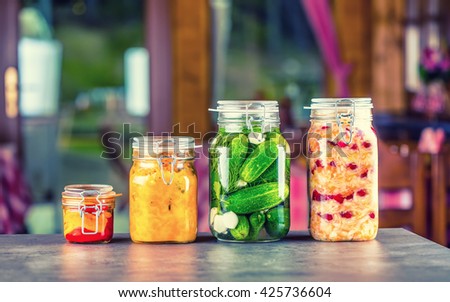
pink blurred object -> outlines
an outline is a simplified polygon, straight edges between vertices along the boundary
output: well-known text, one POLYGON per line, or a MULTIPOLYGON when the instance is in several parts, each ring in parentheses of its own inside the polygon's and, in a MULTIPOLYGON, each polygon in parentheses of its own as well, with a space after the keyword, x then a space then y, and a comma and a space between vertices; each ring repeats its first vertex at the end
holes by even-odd
POLYGON ((428 117, 432 118, 439 114, 444 112, 445 106, 448 100, 448 95, 445 87, 443 81, 434 81, 427 84, 424 84, 413 98, 411 103, 412 109, 416 112, 425 113, 428 117))
POLYGON ((412 109, 416 112, 425 112, 427 103, 427 99, 424 93, 417 93, 414 97, 411 104, 412 105, 412 109))
POLYGON ((198 149, 197 157, 195 161, 195 167, 197 172, 198 180, 198 232, 209 232, 209 202, 209 171, 208 152, 208 148, 205 144, 202 149, 198 149))
POLYGON ((0 234, 5 234, 24 233, 26 230, 24 222, 25 216, 31 204, 31 199, 28 188, 26 184, 17 160, 15 149, 8 145, 2 145, 0 148, 0 234))
POLYGON ((420 59, 420 63, 428 72, 432 72, 436 70, 440 67, 441 57, 441 52, 437 49, 426 47, 423 51, 420 59))
POLYGON ((406 210, 412 208, 412 198, 413 198, 411 190, 407 189, 398 189, 400 190, 379 191, 379 208, 383 210, 388 209, 401 209, 406 210))
POLYGON ((290 231, 307 230, 308 228, 309 212, 308 214, 309 209, 307 195, 307 176, 306 168, 298 163, 299 162, 291 159, 291 169, 290 192, 290 202, 291 218, 291 222, 290 231))
POLYGON ((420 138, 418 148, 420 152, 425 153, 435 154, 439 153, 442 147, 443 143, 445 139, 445 134, 444 130, 440 128, 436 129, 435 130, 429 127, 428 127, 424 129, 423 128, 420 138))
POLYGON ((324 61, 334 77, 336 84, 336 97, 349 97, 349 89, 347 79, 351 71, 350 65, 344 63, 341 57, 339 46, 333 18, 328 0, 300 0, 303 6, 316 38, 324 61))
POLYGON ((445 73, 447 73, 450 69, 450 56, 449 52, 438 48, 427 47, 423 49, 420 60, 420 66, 423 70, 423 72, 430 74, 435 73, 434 77, 440 78, 445 77, 445 73))

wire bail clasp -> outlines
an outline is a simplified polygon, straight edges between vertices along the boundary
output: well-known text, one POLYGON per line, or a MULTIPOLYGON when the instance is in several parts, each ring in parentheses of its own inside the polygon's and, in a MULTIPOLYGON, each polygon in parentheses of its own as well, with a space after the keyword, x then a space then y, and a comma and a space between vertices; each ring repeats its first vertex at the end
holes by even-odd
POLYGON ((99 225, 99 217, 102 211, 102 203, 100 200, 101 192, 96 190, 85 190, 81 192, 80 193, 81 199, 79 203, 78 204, 78 211, 81 217, 81 230, 82 234, 87 235, 93 235, 98 233, 99 225), (85 231, 85 214, 87 209, 93 209, 96 211, 94 212, 96 221, 95 226, 95 231, 91 232, 87 231, 85 231), (88 194, 88 196, 93 196, 91 195, 96 194, 96 198, 97 204, 93 205, 88 205, 84 204, 85 198, 85 194, 88 194))
POLYGON ((336 100, 335 107, 336 117, 336 121, 339 128, 339 133, 343 133, 345 132, 343 131, 348 129, 343 129, 343 124, 342 120, 348 120, 349 127, 348 131, 350 132, 349 134, 349 138, 348 142, 343 136, 343 140, 347 145, 352 142, 353 134, 353 130, 355 115, 355 101, 351 99, 338 99, 340 100, 336 100), (351 105, 351 109, 350 112, 344 113, 339 113, 339 108, 345 107, 351 105))
POLYGON ((265 131, 265 126, 266 108, 265 104, 259 104, 262 108, 263 109, 263 113, 261 121, 261 132, 254 132, 252 122, 255 120, 253 116, 249 116, 249 107, 253 105, 253 103, 248 103, 250 104, 246 104, 245 108, 246 108, 245 112, 246 120, 246 125, 250 132, 249 133, 248 137, 251 142, 255 144, 258 144, 264 141, 264 137, 263 134, 265 131))
POLYGON ((249 107, 253 104, 251 103, 245 105, 245 119, 247 128, 251 131, 249 132, 252 133, 253 131, 252 121, 254 120, 253 116, 249 116, 249 107))
POLYGON ((174 154, 167 156, 168 155, 163 155, 160 151, 161 143, 162 145, 163 141, 155 142, 156 146, 156 151, 159 155, 157 158, 158 165, 160 169, 161 176, 164 183, 164 184, 169 185, 173 182, 174 176, 175 171, 176 157, 174 154), (164 164, 163 160, 166 159, 171 159, 170 162, 170 176, 169 180, 166 180, 164 173, 164 164))

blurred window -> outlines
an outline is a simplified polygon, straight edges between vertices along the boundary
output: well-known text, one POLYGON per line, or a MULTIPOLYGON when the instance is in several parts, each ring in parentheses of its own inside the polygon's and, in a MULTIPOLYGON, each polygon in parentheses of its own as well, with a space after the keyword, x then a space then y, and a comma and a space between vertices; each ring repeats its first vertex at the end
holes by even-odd
POLYGON ((213 103, 219 99, 274 99, 285 102, 291 101, 291 112, 294 124, 305 123, 308 119, 307 112, 301 108, 309 103, 312 97, 321 95, 323 84, 323 68, 319 51, 309 24, 299 0, 268 0, 264 1, 254 0, 243 1, 221 0, 210 0, 213 20, 214 70, 213 103))
MULTIPOLYGON (((48 233, 61 231, 61 207, 60 195, 65 185, 79 183, 104 183, 113 185, 115 191, 124 193, 123 198, 116 200, 119 209, 127 199, 127 170, 131 163, 129 159, 129 136, 134 131, 144 132, 149 109, 148 54, 144 47, 144 0, 129 1, 125 0, 106 1, 102 0, 23 0, 20 16, 21 39, 19 45, 19 72, 21 84, 21 103, 20 110, 23 117, 23 134, 26 175, 32 189, 34 206, 28 216, 29 232, 48 233), (116 141, 118 160, 101 158, 102 152, 106 150, 100 137, 107 131, 114 131, 121 135, 116 141), (54 221, 48 221, 53 215, 54 221)), ((117 232, 126 232, 128 228, 128 214, 118 209, 115 222, 117 232)))

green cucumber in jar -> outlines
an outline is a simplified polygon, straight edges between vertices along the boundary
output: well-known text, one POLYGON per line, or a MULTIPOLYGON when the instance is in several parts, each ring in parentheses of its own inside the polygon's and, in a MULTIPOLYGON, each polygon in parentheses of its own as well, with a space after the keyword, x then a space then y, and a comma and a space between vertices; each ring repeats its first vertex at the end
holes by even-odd
POLYGON ((247 136, 243 134, 238 135, 233 137, 229 145, 229 187, 227 191, 229 192, 233 191, 239 187, 238 183, 239 177, 239 172, 241 167, 247 156, 248 150, 248 140, 247 136))
POLYGON ((289 186, 285 184, 280 184, 277 182, 272 182, 251 187, 243 188, 227 196, 223 202, 224 207, 228 211, 232 211, 237 214, 248 214, 253 212, 267 210, 279 204, 285 200, 289 194, 289 186), (282 192, 279 192, 279 186, 282 186, 282 192))
POLYGON ((210 208, 216 207, 220 209, 219 205, 220 201, 221 191, 221 187, 218 172, 218 160, 219 154, 217 149, 216 149, 218 145, 222 143, 223 137, 219 132, 212 142, 209 150, 210 162, 209 166, 210 188, 210 208))
POLYGON ((259 185, 260 184, 273 182, 277 182, 279 177, 278 172, 278 161, 275 161, 266 171, 262 174, 256 180, 249 184, 249 186, 259 185))
POLYGON ((260 232, 264 225, 266 219, 264 214, 260 212, 253 212, 249 217, 250 229, 248 237, 248 240, 257 240, 260 232))
POLYGON ((227 141, 230 149, 230 155, 229 153, 230 158, 229 163, 230 169, 239 171, 240 167, 245 160, 247 155, 248 147, 248 137, 244 134, 239 134, 237 135, 231 135, 227 137, 227 141))
POLYGON ((218 133, 211 143, 211 145, 209 149, 209 155, 210 161, 209 163, 210 173, 214 172, 217 173, 218 169, 218 159, 220 154, 217 149, 218 146, 222 143, 223 137, 220 133, 218 133))
POLYGON ((237 226, 233 229, 230 229, 230 234, 232 235, 234 239, 239 240, 245 240, 249 234, 250 230, 250 225, 248 219, 245 215, 238 215, 238 222, 237 226))
POLYGON ((277 238, 281 238, 286 236, 289 231, 290 223, 290 209, 282 205, 273 208, 266 212, 265 217, 266 215, 265 228, 267 233, 272 237, 277 238))
POLYGON ((290 159, 286 158, 284 161, 285 166, 284 170, 280 171, 279 170, 279 159, 274 162, 263 174, 253 182, 250 184, 255 185, 263 183, 276 182, 282 180, 279 178, 284 177, 287 181, 289 181, 290 173, 290 159))
MULTIPOLYGON (((279 152, 278 157, 256 180, 249 184, 251 186, 257 185, 259 184, 272 182, 276 182, 280 181, 289 183, 290 171, 290 159, 287 155, 287 149, 286 151, 286 155, 279 152), (284 167, 280 167, 279 164, 284 164, 284 167)), ((281 143, 286 142, 281 136, 281 143)), ((279 149, 284 144, 278 144, 279 149)))
POLYGON ((276 142, 277 146, 278 145, 284 146, 286 153, 289 154, 291 153, 290 146, 289 144, 283 136, 283 135, 277 132, 270 132, 266 134, 266 139, 268 139, 276 142))
POLYGON ((220 210, 220 202, 221 190, 221 186, 219 181, 217 172, 211 172, 210 175, 210 194, 211 202, 210 206, 211 208, 216 207, 220 210))
POLYGON ((229 134, 224 137, 221 142, 216 148, 217 160, 217 169, 220 183, 224 192, 229 193, 235 191, 238 187, 239 171, 242 164, 246 158, 248 150, 248 138, 244 134, 240 134, 232 133, 234 134, 229 134))
POLYGON ((249 183, 253 182, 278 158, 278 148, 277 139, 269 139, 259 144, 247 158, 243 164, 240 170, 240 180, 249 183))

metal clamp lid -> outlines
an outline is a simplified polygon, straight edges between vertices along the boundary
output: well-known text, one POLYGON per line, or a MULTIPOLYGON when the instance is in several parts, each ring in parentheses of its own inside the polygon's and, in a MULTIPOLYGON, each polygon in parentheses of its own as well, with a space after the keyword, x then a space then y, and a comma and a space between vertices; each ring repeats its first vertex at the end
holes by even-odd
POLYGON ((163 154, 160 150, 161 146, 163 143, 163 141, 157 141, 159 142, 154 142, 157 152, 158 156, 156 159, 158 163, 158 165, 160 169, 161 176, 164 183, 164 184, 169 185, 173 182, 174 176, 174 168, 177 161, 175 154, 167 155, 163 155, 163 154), (164 165, 163 160, 165 159, 171 159, 170 162, 170 179, 167 181, 164 174, 164 165))
POLYGON ((368 97, 360 97, 356 98, 315 98, 311 99, 311 106, 304 106, 304 109, 330 109, 335 108, 338 102, 340 108, 344 108, 349 106, 353 106, 357 108, 371 109, 373 108, 372 99, 368 97), (347 101, 346 103, 342 103, 342 101, 347 101), (352 103, 348 102, 348 101, 352 101, 352 103))
POLYGON ((87 235, 93 235, 98 233, 99 221, 99 217, 103 210, 102 208, 103 206, 101 200, 100 202, 100 197, 102 194, 102 192, 95 190, 88 190, 80 192, 81 199, 79 203, 78 204, 78 211, 81 217, 81 230, 82 234, 87 235), (96 221, 95 226, 95 231, 91 232, 85 231, 85 213, 86 209, 95 209, 95 213, 94 211, 96 221), (93 205, 88 205, 84 204, 85 198, 85 194, 89 196, 94 196, 92 195, 96 194, 96 198, 97 204, 93 205))
POLYGON ((194 149, 204 147, 201 145, 195 145, 195 141, 194 138, 186 136, 148 136, 146 137, 138 137, 134 138, 133 146, 138 152, 134 159, 156 160, 158 164, 163 182, 167 185, 170 185, 173 181, 175 173, 175 167, 178 161, 183 161, 195 159, 194 149), (167 180, 164 172, 164 165, 170 164, 170 176, 167 180))
POLYGON ((258 100, 220 100, 218 104, 217 108, 209 108, 208 111, 217 112, 219 113, 219 121, 226 121, 230 119, 244 119, 245 117, 245 121, 248 125, 249 120, 249 116, 253 118, 249 122, 258 121, 273 123, 279 123, 279 106, 277 101, 269 100, 271 101, 266 100, 262 101, 258 100))
POLYGON ((195 141, 193 137, 183 136, 147 136, 143 137, 134 137, 132 147, 137 150, 137 154, 132 156, 135 159, 157 159, 163 154, 173 154, 173 157, 182 160, 189 160, 195 158, 194 149, 204 147, 201 145, 195 145, 195 141))
POLYGON ((371 111, 373 107, 371 98, 313 98, 311 101, 311 106, 305 106, 304 109, 311 109, 311 119, 330 120, 335 120, 341 134, 349 132, 348 139, 344 136, 342 139, 344 143, 349 144, 352 142, 355 120, 365 120, 363 119, 371 120, 372 116, 371 111))
POLYGON ((348 129, 343 129, 343 126, 342 119, 348 119, 349 121, 349 140, 347 141, 344 136, 343 140, 347 145, 351 143, 353 135, 353 130, 355 115, 355 103, 353 100, 349 99, 338 99, 335 104, 336 120, 339 130, 340 134, 345 132, 343 131, 348 129), (346 105, 346 102, 351 107, 351 111, 346 113, 339 113, 339 105, 346 105))

